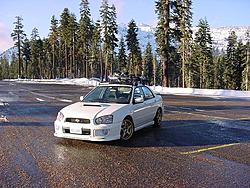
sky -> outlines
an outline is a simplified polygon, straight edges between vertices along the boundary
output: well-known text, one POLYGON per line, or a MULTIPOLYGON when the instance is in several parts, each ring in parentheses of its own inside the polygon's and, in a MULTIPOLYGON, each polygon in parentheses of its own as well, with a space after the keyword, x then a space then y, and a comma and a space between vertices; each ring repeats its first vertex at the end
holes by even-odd
MULTIPOLYGON (((23 19, 24 30, 29 39, 32 30, 34 27, 38 28, 39 33, 42 38, 47 37, 49 32, 50 22, 52 15, 55 15, 57 19, 60 19, 60 15, 65 7, 66 7, 79 18, 79 8, 80 0, 1 0, 0 5, 0 53, 14 45, 10 35, 14 27, 15 16, 21 16, 23 19)), ((193 27, 198 24, 199 19, 206 17, 210 26, 213 27, 236 26, 250 26, 250 13, 249 15, 250 0, 193 0, 192 10, 193 14, 193 27)), ((117 10, 117 22, 127 24, 132 19, 136 20, 137 25, 141 23, 152 25, 156 25, 157 21, 157 17, 155 13, 155 0, 109 0, 109 5, 114 4, 117 10)), ((99 18, 99 11, 102 0, 89 0, 91 15, 94 21, 99 18)))

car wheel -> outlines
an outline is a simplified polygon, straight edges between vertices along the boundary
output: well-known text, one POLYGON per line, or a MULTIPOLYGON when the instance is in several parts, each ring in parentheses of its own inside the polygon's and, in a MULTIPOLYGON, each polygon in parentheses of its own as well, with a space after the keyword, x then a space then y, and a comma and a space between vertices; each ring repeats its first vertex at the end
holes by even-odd
POLYGON ((125 118, 122 123, 120 135, 121 140, 128 140, 133 136, 134 130, 134 126, 133 121, 129 118, 125 118))
POLYGON ((160 127, 162 120, 162 110, 159 108, 156 113, 154 120, 154 126, 156 127, 160 127))

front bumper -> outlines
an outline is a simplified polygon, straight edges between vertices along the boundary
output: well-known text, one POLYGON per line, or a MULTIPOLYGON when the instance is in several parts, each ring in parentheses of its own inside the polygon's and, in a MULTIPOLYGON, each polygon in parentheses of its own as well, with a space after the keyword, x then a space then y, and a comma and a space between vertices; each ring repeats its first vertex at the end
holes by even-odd
POLYGON ((61 138, 75 139, 79 140, 96 141, 108 141, 120 139, 120 134, 121 122, 107 125, 103 125, 83 124, 70 123, 55 121, 54 124, 55 129, 54 136, 61 138), (80 134, 70 133, 70 129, 73 127, 77 127, 77 128, 82 130, 82 134, 80 134))

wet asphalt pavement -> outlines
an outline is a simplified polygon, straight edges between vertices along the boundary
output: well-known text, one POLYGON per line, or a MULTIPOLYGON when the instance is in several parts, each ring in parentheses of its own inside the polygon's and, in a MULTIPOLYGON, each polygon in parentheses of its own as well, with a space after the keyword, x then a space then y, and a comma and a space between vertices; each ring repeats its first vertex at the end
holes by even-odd
POLYGON ((53 136, 54 130, 53 123, 59 110, 63 107, 79 100, 79 95, 84 95, 91 89, 71 85, 25 84, 10 82, 0 82, 0 187, 242 187, 250 187, 250 100, 226 99, 163 95, 165 110, 162 126, 158 128, 148 127, 136 133, 130 142, 123 143, 119 141, 100 143, 57 138, 53 136))

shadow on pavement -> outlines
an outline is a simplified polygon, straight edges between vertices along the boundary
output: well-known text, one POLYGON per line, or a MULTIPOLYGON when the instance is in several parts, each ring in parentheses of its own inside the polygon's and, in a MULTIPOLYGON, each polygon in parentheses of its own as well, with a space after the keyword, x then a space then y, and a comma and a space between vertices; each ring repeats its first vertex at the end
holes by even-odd
POLYGON ((103 143, 101 144, 114 145, 118 145, 124 147, 170 147, 193 146, 220 145, 235 143, 250 142, 250 118, 249 120, 239 121, 223 121, 225 125, 221 126, 216 122, 211 122, 199 120, 187 120, 181 121, 177 120, 171 121, 164 121, 160 128, 149 127, 141 130, 135 133, 132 139, 126 142, 118 141, 103 143), (248 130, 241 128, 247 126, 248 130), (235 124, 240 126, 230 126, 235 124))

